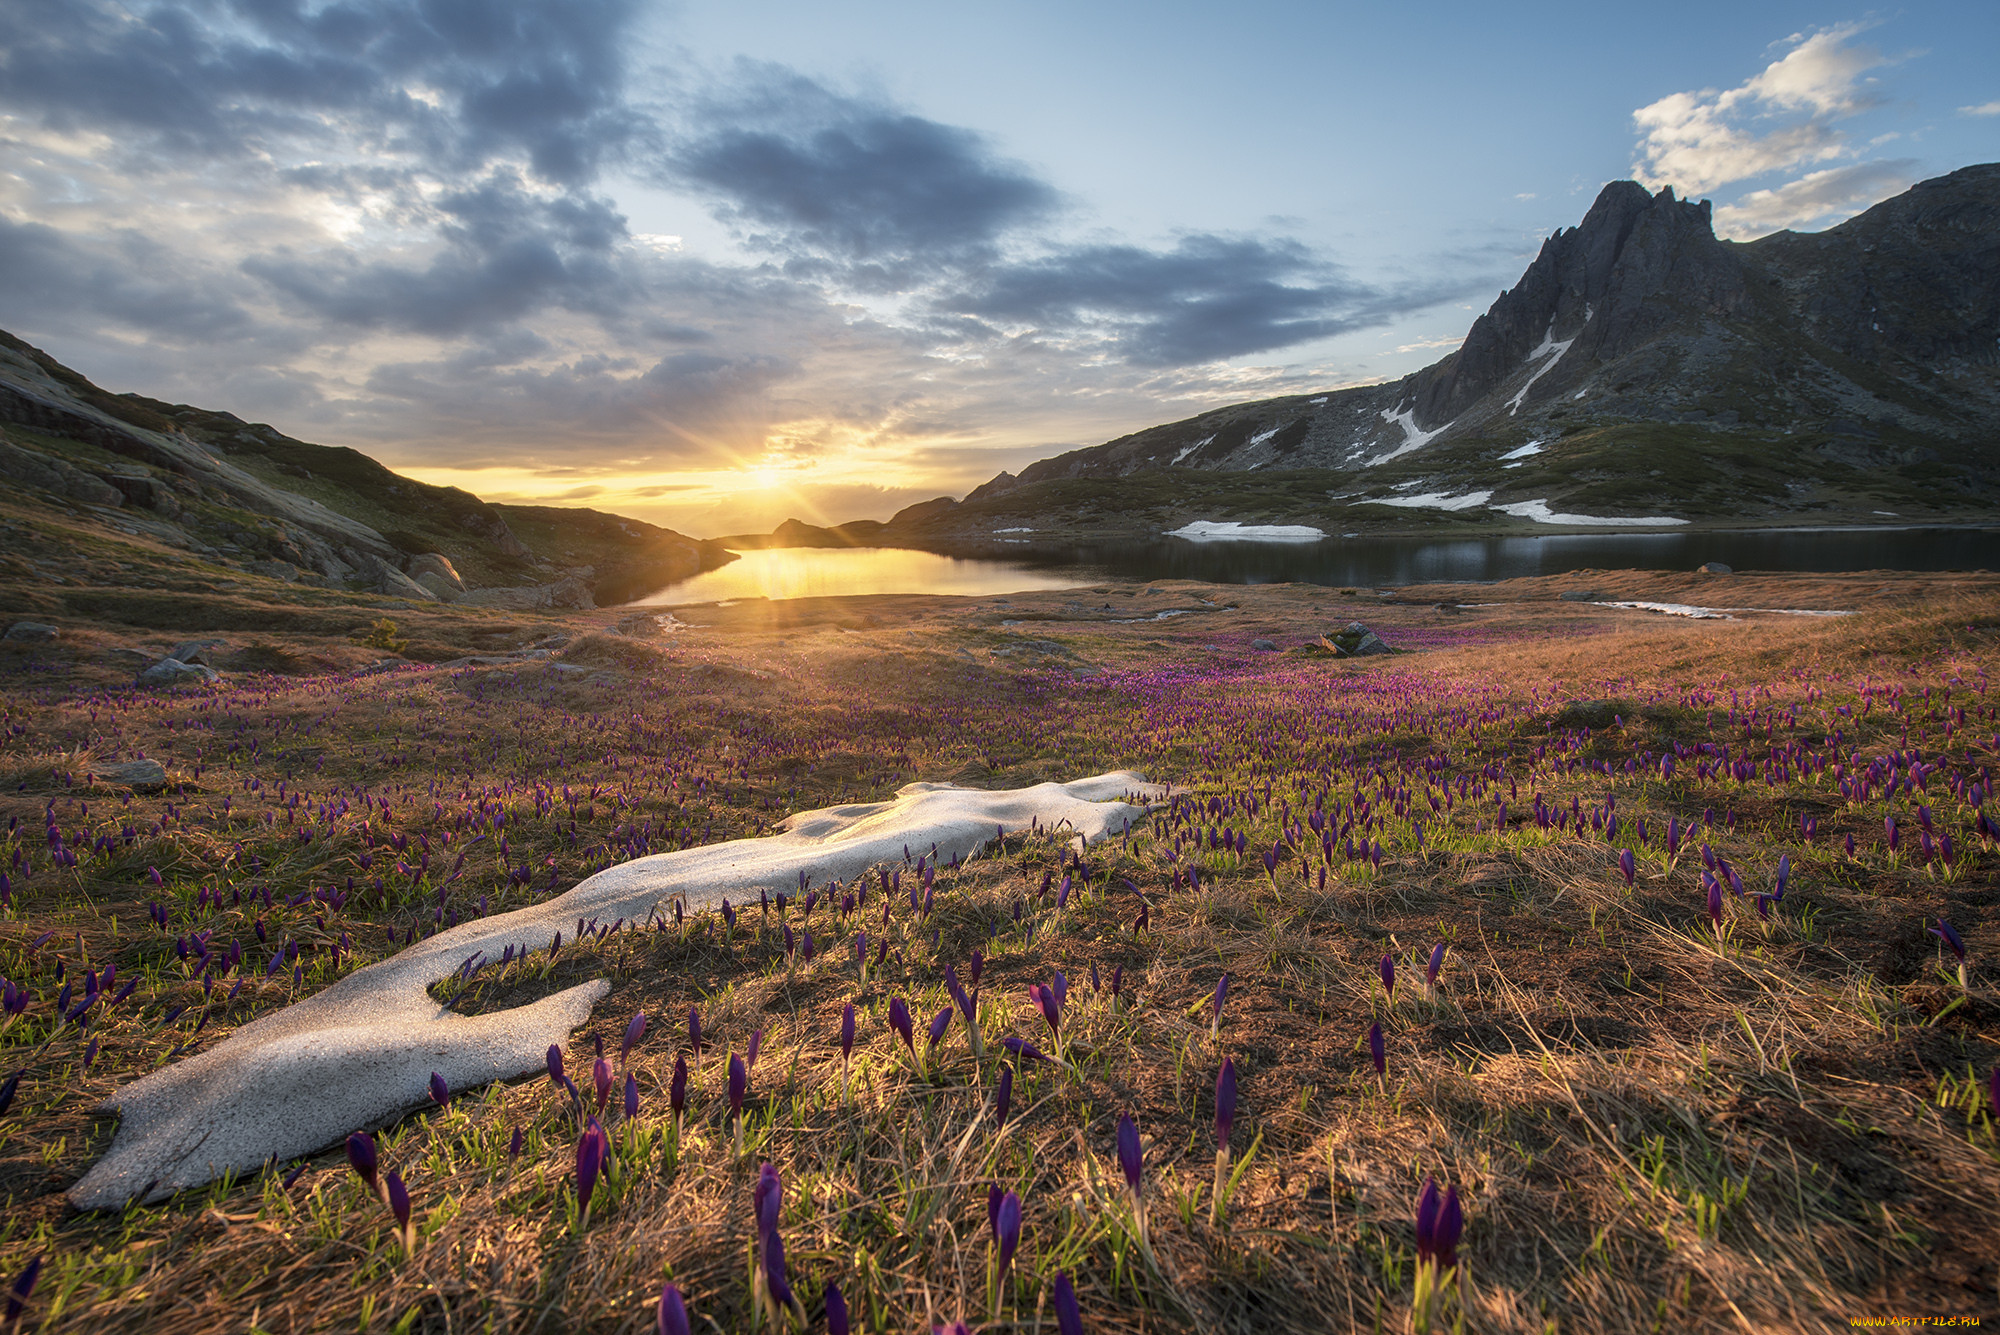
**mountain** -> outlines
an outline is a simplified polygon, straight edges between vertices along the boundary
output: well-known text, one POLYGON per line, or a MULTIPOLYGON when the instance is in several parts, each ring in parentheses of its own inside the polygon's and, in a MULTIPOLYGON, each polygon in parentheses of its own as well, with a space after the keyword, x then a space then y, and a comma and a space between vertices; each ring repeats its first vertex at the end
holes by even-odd
POLYGON ((0 330, 0 473, 18 502, 36 503, 216 567, 289 583, 508 608, 611 605, 734 558, 721 547, 631 519, 590 510, 490 504, 460 489, 434 486, 403 477, 356 450, 308 444, 231 414, 103 390, 40 350, 0 330))
POLYGON ((1578 226, 1551 235, 1517 283, 1499 297, 1449 356, 1396 382, 1233 405, 1051 458, 985 483, 959 504, 933 500, 891 519, 886 532, 913 545, 987 543, 996 529, 1030 526, 1040 538, 1169 529, 1196 518, 1315 524, 1330 531, 1427 523, 1474 530, 1529 526, 1551 514, 1606 520, 1822 522, 1991 515, 2000 492, 2000 164, 1983 164, 1927 181, 1821 234, 1778 233, 1744 244, 1716 238, 1709 207, 1624 181, 1607 184, 1578 226))

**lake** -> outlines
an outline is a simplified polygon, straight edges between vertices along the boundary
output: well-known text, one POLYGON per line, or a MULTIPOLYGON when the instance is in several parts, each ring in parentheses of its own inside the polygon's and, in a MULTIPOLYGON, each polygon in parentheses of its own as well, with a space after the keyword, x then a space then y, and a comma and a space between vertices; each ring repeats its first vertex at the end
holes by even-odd
POLYGON ((1333 539, 1303 543, 1157 541, 1032 549, 1013 561, 954 558, 898 548, 795 548, 745 551, 735 562, 662 589, 639 601, 646 605, 697 603, 749 597, 784 598, 869 593, 986 595, 1168 578, 1243 584, 1298 582, 1354 588, 1440 582, 1481 582, 1590 569, 1690 570, 1711 560, 1742 570, 1833 573, 1860 570, 2000 570, 2000 526, 1944 529, 1845 529, 1583 534, 1455 539, 1420 537, 1333 539))

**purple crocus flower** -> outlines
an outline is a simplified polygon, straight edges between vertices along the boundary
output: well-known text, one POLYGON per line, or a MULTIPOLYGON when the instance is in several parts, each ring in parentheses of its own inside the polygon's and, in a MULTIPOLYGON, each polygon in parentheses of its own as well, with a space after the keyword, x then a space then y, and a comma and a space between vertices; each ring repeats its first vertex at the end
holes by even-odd
POLYGON ((686 1100, 688 1072, 685 1058, 677 1055, 669 1086, 669 1097, 670 1107, 677 1123, 684 1112, 686 1100))
POLYGON ((1225 1004, 1229 981, 1228 973, 1224 973, 1218 980, 1211 1004, 1211 1017, 1212 1029, 1218 1028, 1220 1018, 1225 1004))
POLYGON ((376 1145, 372 1137, 363 1132, 356 1131, 347 1138, 346 1149, 348 1159, 355 1172, 359 1175, 371 1192, 380 1196, 381 1188, 378 1178, 378 1155, 376 1145))
POLYGON ((9 1288, 4 1314, 0 1314, 0 1325, 10 1326, 16 1323, 35 1289, 44 1258, 38 1254, 27 1265, 9 1288))
POLYGON ((1083 1327, 1078 1303, 1072 1283, 1067 1273, 1058 1271, 1052 1283, 1051 1304, 1054 1310, 1059 1335, 1083 1335, 1083 1327))
POLYGON ((1708 893, 1707 900, 1707 911, 1713 926, 1719 933, 1721 929, 1723 904, 1721 883, 1712 876, 1706 876, 1708 893))
POLYGON ((1117 1129, 1117 1154, 1121 1170, 1135 1199, 1140 1195, 1143 1169, 1143 1161, 1140 1134, 1135 1121, 1129 1114, 1122 1114, 1117 1129))
POLYGON ((748 1070, 741 1057, 732 1052, 729 1057, 727 1083, 727 1095, 731 1116, 740 1122, 741 1113, 748 1086, 748 1070))
POLYGON ((934 1049, 948 1030, 953 1012, 951 1007, 947 1006, 936 1015, 930 1024, 928 1034, 928 1049, 934 1049))
POLYGON ((1773 899, 1781 901, 1787 889, 1792 869, 1789 854, 1783 854, 1780 860, 1775 879, 1773 899))
POLYGON ((621 1044, 619 1060, 621 1066, 626 1062, 632 1049, 643 1039, 647 1026, 647 1019, 643 1011, 635 1013, 628 1025, 621 1044))
POLYGON ((640 1096, 635 1074, 627 1072, 624 1093, 624 1116, 628 1121, 637 1117, 639 1110, 640 1096))
POLYGON ((523 1147, 523 1129, 517 1125, 513 1130, 510 1139, 507 1154, 510 1161, 518 1159, 523 1147))
POLYGON ((1003 1047, 1018 1061, 1047 1061, 1051 1060, 1029 1041, 1010 1035, 1001 1040, 1003 1047))
POLYGON ((613 1086, 613 1076, 611 1066, 605 1058, 600 1056, 594 1060, 592 1073, 598 1114, 602 1114, 613 1086))
POLYGON ((564 1084, 564 1064, 562 1052, 558 1045, 551 1044, 546 1053, 547 1070, 552 1083, 558 1087, 564 1084))
POLYGON ((608 1143, 595 1117, 589 1119, 576 1151, 576 1168, 579 1205, 587 1218, 592 1196, 605 1161, 608 1143))
POLYGON ((1636 859, 1632 850, 1628 848, 1620 851, 1618 858, 1618 867, 1629 889, 1634 884, 1636 873, 1636 859))
POLYGON ((407 1189, 398 1173, 391 1171, 385 1174, 386 1199, 408 1249, 413 1239, 410 1223, 411 1202, 407 1189))
POLYGON ((914 1056, 913 1029, 912 1020, 908 1006, 902 997, 891 998, 888 1010, 888 1021, 893 1031, 903 1039, 912 1056, 914 1056))
POLYGON ((1899 843, 1899 832, 1897 822, 1893 816, 1887 816, 1884 821, 1885 834, 1888 847, 1892 853, 1897 850, 1899 843))
POLYGON ((1392 955, 1386 954, 1381 959, 1379 970, 1386 997, 1392 1002, 1395 985, 1395 967, 1392 955))
POLYGON ((689 1011, 687 1029, 690 1048, 695 1054, 698 1064, 701 1052, 704 1046, 701 1035, 701 1026, 698 1008, 691 1007, 689 1011))
POLYGON ((1436 1263, 1441 1271, 1449 1271, 1456 1266, 1456 1249, 1463 1230, 1463 1216, 1455 1186, 1448 1188, 1440 1199, 1434 1177, 1427 1176, 1419 1201, 1417 1213, 1418 1258, 1420 1262, 1431 1261, 1436 1263))
POLYGON ((998 1273, 1004 1276, 1010 1267, 1019 1243, 1022 1222, 1020 1197, 1010 1190, 1001 1198, 994 1227, 999 1253, 998 1273))
POLYGON ((829 1281, 825 1288, 824 1303, 828 1335, 850 1335, 850 1319, 844 1296, 837 1283, 829 1281))
POLYGON ((840 1040, 843 1064, 850 1060, 856 1033, 856 1015, 852 1002, 844 1004, 840 1040))
POLYGON ((429 1075, 428 1090, 431 1099, 442 1108, 448 1108, 451 1100, 449 1085, 441 1073, 434 1071, 429 1075))
POLYGON ((1002 1064, 996 1084, 995 1108, 996 1132, 1003 1129, 1009 1116, 1014 1075, 1012 1065, 1002 1064))
POLYGON ((1030 999, 1035 1005, 1051 1031, 1052 1040, 1060 1037, 1061 1004, 1050 987, 1039 984, 1033 984, 1028 988, 1030 999))
POLYGON ((657 1335, 691 1335, 691 1326, 682 1295, 676 1285, 668 1284, 662 1289, 657 1310, 657 1335))
POLYGON ((1952 951, 1962 966, 1967 960, 1967 950, 1959 933, 1947 920, 1940 918, 1935 927, 1929 929, 1929 933, 1940 938, 1952 951))
POLYGON ((1446 953, 1446 946, 1444 942, 1437 942, 1430 955, 1426 971, 1427 986, 1434 989, 1440 976, 1446 953))
POLYGON ((1371 1059, 1379 1079, 1386 1079, 1386 1050, 1384 1037, 1379 1022, 1372 1022, 1367 1032, 1367 1038, 1371 1059))

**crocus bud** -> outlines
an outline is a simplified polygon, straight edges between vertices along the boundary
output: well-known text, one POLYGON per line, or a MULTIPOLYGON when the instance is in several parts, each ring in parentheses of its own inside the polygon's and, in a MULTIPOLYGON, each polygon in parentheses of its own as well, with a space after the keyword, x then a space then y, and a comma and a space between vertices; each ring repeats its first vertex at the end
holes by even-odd
POLYGON ((840 1040, 843 1062, 850 1059, 856 1033, 856 1014, 851 1002, 844 1005, 840 1040))
POLYGON ((732 1117, 740 1117, 744 1099, 747 1093, 748 1071, 741 1057, 731 1052, 728 1065, 727 1092, 729 1105, 732 1117))
POLYGON ((1434 988, 1441 973, 1446 951, 1446 944, 1438 941, 1434 946, 1429 959, 1426 972, 1426 979, 1429 986, 1434 988))
POLYGON ((1130 1189, 1135 1196, 1140 1193, 1143 1163, 1140 1135, 1136 1123, 1130 1115, 1121 1115, 1117 1132, 1117 1150, 1120 1167, 1130 1189))
POLYGON ((679 1289, 674 1284, 667 1284, 662 1290, 657 1311, 657 1325, 658 1335, 691 1335, 690 1321, 679 1289))
POLYGON ((587 1213, 604 1162, 607 1145, 601 1128, 594 1117, 589 1119, 576 1151, 576 1168, 579 1205, 587 1213))
POLYGON ((409 1225, 411 1202, 406 1186, 396 1172, 390 1171, 385 1176, 387 1201, 400 1229, 407 1230, 409 1225))
POLYGON ((1379 1022, 1375 1022, 1370 1025, 1367 1035, 1368 1044, 1372 1063, 1379 1078, 1386 1078, 1386 1050, 1384 1037, 1379 1022))
POLYGON ((613 1077, 610 1065, 604 1057, 600 1056, 594 1060, 592 1073, 598 1114, 602 1113, 613 1085, 613 1077))
POLYGON ((669 1086, 669 1099, 671 1111, 677 1119, 683 1114, 685 1108, 688 1072, 685 1058, 677 1055, 669 1086))
POLYGON ((951 1007, 947 1006, 934 1017, 929 1027, 928 1048, 934 1049, 948 1030, 953 1012, 951 1007))
POLYGON ((1385 954, 1381 959, 1379 970, 1385 994, 1392 1002, 1395 984, 1395 969, 1392 955, 1385 954))
POLYGON ((639 1090, 635 1075, 629 1071, 626 1077, 623 1108, 625 1119, 630 1120, 637 1117, 639 1110, 639 1090))
POLYGON ((912 1018, 904 998, 897 997, 891 999, 888 1010, 888 1017, 891 1028, 902 1038, 910 1052, 914 1055, 912 1018))
POLYGON ((37 1255, 28 1264, 9 1288, 4 1314, 0 1314, 0 1325, 12 1325, 17 1322, 35 1288, 43 1262, 42 1256, 37 1255))
POLYGON ((430 1096, 441 1108, 448 1107, 450 1102, 450 1087, 441 1073, 434 1071, 430 1075, 428 1086, 430 1096))
POLYGON ((1013 1067, 1002 1063, 996 1086, 995 1108, 996 1132, 1004 1128, 1009 1115, 1013 1082, 1013 1067))
POLYGON ((647 1021, 644 1011, 636 1012, 628 1024, 621 1045, 619 1060, 621 1065, 628 1059, 630 1051, 642 1040, 647 1027, 647 1021))
POLYGON ((850 1335, 850 1323, 848 1310, 842 1293, 837 1283, 830 1282, 826 1285, 824 1302, 828 1335, 850 1335))
POLYGON ((1066 1272, 1057 1272, 1052 1285, 1051 1304, 1054 1310, 1059 1335, 1083 1335, 1083 1327, 1078 1303, 1072 1282, 1066 1272))
POLYGON ((552 1083, 560 1087, 564 1080, 564 1064, 561 1050, 558 1045, 552 1044, 548 1047, 546 1055, 547 1070, 552 1083))
POLYGON ((1000 1201, 995 1228, 999 1254, 998 1272, 1004 1276, 1010 1267, 1019 1243, 1022 1221, 1021 1214, 1022 1210, 1020 1198, 1014 1191, 1008 1191, 1000 1201))
POLYGON ((1960 963, 1965 963, 1967 959, 1967 952, 1963 941, 1956 929, 1946 919, 1940 918, 1936 927, 1929 929, 1930 934, 1937 936, 1950 948, 1960 963))
POLYGON ((348 1136, 346 1144, 347 1157, 354 1170, 373 1193, 380 1194, 377 1147, 372 1137, 363 1132, 357 1131, 348 1136))

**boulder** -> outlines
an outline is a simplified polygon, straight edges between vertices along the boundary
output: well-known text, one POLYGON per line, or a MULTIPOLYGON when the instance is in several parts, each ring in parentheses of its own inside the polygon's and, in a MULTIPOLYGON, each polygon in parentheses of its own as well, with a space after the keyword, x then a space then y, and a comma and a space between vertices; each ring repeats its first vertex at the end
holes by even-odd
POLYGON ((1718 574, 1728 574, 1733 573, 1733 569, 1729 565, 1719 562, 1708 562, 1698 567, 1697 573, 1718 574))
POLYGON ((1266 652, 1276 652, 1278 647, 1275 642, 1267 638, 1257 638, 1252 641, 1250 647, 1253 651, 1266 652))
POLYGON ((300 567, 288 561, 282 560, 252 560, 244 563, 243 567, 247 573, 290 583, 298 582, 302 573, 300 567))
POLYGON ((59 629, 51 625, 26 621, 20 621, 10 626, 4 636, 5 640, 23 642, 44 642, 56 640, 60 635, 59 629))
POLYGON ((149 686, 171 686, 195 682, 212 682, 219 679, 220 674, 205 665, 189 664, 168 657, 139 673, 137 679, 139 684, 149 686))
POLYGON ((426 553, 411 557, 405 572, 415 581, 431 591, 442 600, 449 601, 466 591, 466 585, 449 558, 440 553, 426 553))
POLYGON ((1586 589, 1573 589, 1563 591, 1557 595, 1559 600, 1578 602, 1594 602, 1600 600, 1600 595, 1596 590, 1586 589))
POLYGON ((428 588, 399 571, 385 565, 377 577, 375 584, 375 591, 392 597, 410 599, 423 602, 439 602, 438 597, 428 588))
POLYGON ((167 772, 157 760, 142 759, 133 761, 96 764, 91 767, 91 774, 96 781, 109 785, 126 786, 141 790, 155 790, 165 787, 168 781, 167 772))
POLYGON ((1371 656, 1392 653, 1391 648, 1364 624, 1357 621, 1349 623, 1347 627, 1329 638, 1326 643, 1339 656, 1371 656))

